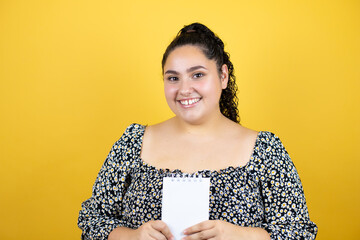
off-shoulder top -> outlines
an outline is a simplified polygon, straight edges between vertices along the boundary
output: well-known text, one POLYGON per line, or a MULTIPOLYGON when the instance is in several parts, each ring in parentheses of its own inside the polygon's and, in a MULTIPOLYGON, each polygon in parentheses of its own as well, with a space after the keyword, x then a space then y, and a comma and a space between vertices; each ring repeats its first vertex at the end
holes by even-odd
MULTIPOLYGON (((259 227, 268 231, 272 239, 315 239, 318 230, 316 225, 310 221, 302 185, 296 169, 293 163, 279 138, 270 132, 262 131, 258 134, 251 158, 245 166, 230 166, 219 171, 201 170, 191 174, 195 176, 210 177, 210 189, 209 220, 223 220, 240 226, 259 227)), ((82 230, 82 239, 106 239, 113 229, 120 226, 136 229, 147 221, 161 219, 162 179, 171 173, 180 176, 188 175, 180 170, 159 169, 143 161, 140 157, 143 136, 146 127, 138 124, 132 124, 126 130, 121 137, 113 146, 100 170, 94 185, 92 195, 89 199, 83 202, 78 219, 78 225, 82 230)))

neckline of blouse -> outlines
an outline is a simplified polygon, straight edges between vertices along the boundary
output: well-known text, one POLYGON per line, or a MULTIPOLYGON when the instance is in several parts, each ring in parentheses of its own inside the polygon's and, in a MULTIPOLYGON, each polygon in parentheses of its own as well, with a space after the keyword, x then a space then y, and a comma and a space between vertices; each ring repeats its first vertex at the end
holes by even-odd
POLYGON ((245 165, 241 166, 230 166, 223 168, 219 170, 201 169, 191 173, 184 172, 180 169, 175 169, 171 170, 167 168, 159 168, 146 162, 140 157, 143 140, 144 133, 147 125, 136 124, 140 126, 139 131, 141 131, 137 135, 139 142, 138 146, 136 153, 136 160, 144 167, 156 172, 160 174, 168 175, 187 176, 203 176, 203 175, 207 176, 220 175, 225 173, 229 173, 236 172, 244 170, 248 170, 252 165, 255 158, 255 153, 261 139, 261 135, 265 132, 259 131, 256 138, 252 153, 249 159, 245 165))

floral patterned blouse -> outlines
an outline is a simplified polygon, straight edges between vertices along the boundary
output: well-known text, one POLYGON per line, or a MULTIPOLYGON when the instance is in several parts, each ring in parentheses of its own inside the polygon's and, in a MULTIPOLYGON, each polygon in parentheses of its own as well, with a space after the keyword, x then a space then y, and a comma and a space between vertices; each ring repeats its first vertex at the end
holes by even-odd
MULTIPOLYGON (((251 158, 245 166, 228 167, 219 171, 201 170, 191 174, 195 176, 209 177, 211 184, 210 189, 209 220, 218 219, 242 226, 260 227, 268 231, 272 239, 315 239, 318 230, 316 225, 310 221, 302 185, 296 169, 287 152, 278 137, 269 132, 259 132, 251 158)), ((115 228, 121 226, 136 229, 147 221, 161 219, 162 181, 163 177, 173 173, 181 176, 188 175, 179 170, 159 169, 144 162, 140 157, 143 135, 146 127, 138 124, 132 124, 126 130, 120 139, 114 144, 101 169, 94 184, 92 197, 82 203, 82 207, 78 220, 78 225, 82 230, 82 239, 107 239, 110 232, 115 228)))

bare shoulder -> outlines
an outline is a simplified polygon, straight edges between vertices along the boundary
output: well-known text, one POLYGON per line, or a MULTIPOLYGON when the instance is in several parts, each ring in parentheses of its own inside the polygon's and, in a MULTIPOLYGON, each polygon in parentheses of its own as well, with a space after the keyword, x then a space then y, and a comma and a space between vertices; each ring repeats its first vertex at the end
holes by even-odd
POLYGON ((142 143, 141 154, 141 158, 151 164, 156 164, 156 160, 160 158, 161 153, 163 153, 163 149, 166 148, 166 143, 169 142, 172 135, 170 132, 173 132, 171 125, 167 119, 166 121, 156 124, 152 125, 148 125, 145 130, 142 143))
POLYGON ((172 132, 173 132, 173 128, 171 123, 171 119, 163 122, 152 125, 148 125, 145 130, 143 138, 143 149, 144 151, 149 150, 155 147, 154 145, 160 143, 170 137, 172 132))
POLYGON ((240 139, 243 141, 246 141, 255 142, 259 133, 258 131, 245 127, 239 124, 232 122, 234 123, 229 124, 227 129, 229 133, 232 133, 235 138, 240 139))
POLYGON ((163 137, 173 129, 171 121, 171 119, 164 121, 156 124, 147 126, 145 131, 144 138, 150 138, 163 137))
POLYGON ((245 126, 240 126, 242 129, 242 133, 245 138, 247 138, 251 139, 256 140, 257 137, 259 133, 258 131, 248 128, 244 127, 245 126))

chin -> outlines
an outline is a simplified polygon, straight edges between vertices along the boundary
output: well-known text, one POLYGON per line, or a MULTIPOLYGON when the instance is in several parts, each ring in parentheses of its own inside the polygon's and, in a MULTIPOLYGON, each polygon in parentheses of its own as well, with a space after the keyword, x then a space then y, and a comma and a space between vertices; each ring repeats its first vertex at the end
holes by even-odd
POLYGON ((204 119, 200 117, 196 116, 189 116, 185 117, 181 116, 177 116, 180 120, 187 123, 187 124, 194 125, 199 125, 203 123, 204 121, 204 119))

